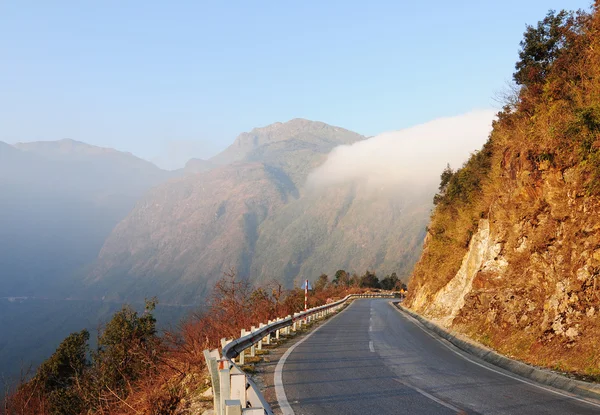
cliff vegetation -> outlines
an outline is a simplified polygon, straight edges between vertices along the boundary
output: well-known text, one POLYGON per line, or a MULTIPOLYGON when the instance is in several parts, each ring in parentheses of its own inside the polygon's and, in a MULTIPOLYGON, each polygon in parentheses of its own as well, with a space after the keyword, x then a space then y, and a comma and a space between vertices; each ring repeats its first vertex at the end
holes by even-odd
POLYGON ((600 376, 600 355, 598 351, 600 294, 600 85, 600 2, 596 2, 589 11, 551 11, 536 25, 528 26, 522 40, 512 88, 504 97, 504 107, 499 113, 488 142, 456 172, 449 167, 443 172, 422 256, 416 266, 409 287, 408 305, 426 316, 476 339, 504 353, 531 363, 598 380, 600 376))

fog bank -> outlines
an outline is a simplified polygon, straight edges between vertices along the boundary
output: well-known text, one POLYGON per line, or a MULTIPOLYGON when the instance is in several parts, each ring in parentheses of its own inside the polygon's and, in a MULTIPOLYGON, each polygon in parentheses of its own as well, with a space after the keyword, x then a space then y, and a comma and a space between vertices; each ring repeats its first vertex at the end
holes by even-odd
POLYGON ((383 133, 363 141, 335 148, 329 155, 325 163, 311 173, 308 179, 308 185, 313 188, 344 183, 351 181, 364 181, 377 186, 429 186, 439 183, 439 176, 448 162, 454 170, 461 166, 468 158, 471 153, 480 149, 487 140, 495 114, 495 110, 476 110, 462 115, 437 119, 402 130, 383 133))

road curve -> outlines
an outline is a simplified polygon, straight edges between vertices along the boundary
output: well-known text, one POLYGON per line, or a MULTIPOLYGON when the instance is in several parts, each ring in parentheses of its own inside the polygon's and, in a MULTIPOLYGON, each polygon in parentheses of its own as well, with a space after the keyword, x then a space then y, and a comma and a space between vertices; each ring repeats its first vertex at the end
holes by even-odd
POLYGON ((290 348, 281 359, 275 371, 275 385, 279 407, 284 415, 371 414, 421 414, 425 415, 448 414, 600 414, 599 406, 542 386, 538 386, 469 355, 464 356, 453 347, 433 337, 408 318, 392 308, 386 300, 366 299, 356 301, 340 314, 290 348))

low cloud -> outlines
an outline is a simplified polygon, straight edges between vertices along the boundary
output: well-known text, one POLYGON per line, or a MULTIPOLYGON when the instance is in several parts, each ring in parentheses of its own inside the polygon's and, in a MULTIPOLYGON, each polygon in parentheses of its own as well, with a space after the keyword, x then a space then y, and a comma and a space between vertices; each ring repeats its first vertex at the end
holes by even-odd
POLYGON ((307 184, 312 187, 320 187, 355 181, 363 181, 378 187, 392 185, 404 188, 408 186, 429 186, 439 183, 439 177, 448 162, 454 170, 462 165, 473 151, 479 150, 488 138, 495 115, 495 110, 477 110, 462 115, 437 119, 426 123, 398 131, 387 132, 357 143, 337 147, 329 155, 325 163, 311 173, 307 184))

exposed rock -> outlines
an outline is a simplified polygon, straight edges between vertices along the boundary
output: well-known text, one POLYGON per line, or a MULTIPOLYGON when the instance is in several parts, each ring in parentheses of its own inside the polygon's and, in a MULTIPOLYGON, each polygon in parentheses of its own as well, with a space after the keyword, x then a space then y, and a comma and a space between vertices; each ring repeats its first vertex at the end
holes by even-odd
POLYGON ((441 324, 448 327, 465 304, 465 295, 471 291, 474 278, 481 272, 485 272, 491 275, 498 275, 509 264, 500 254, 502 250, 502 244, 497 242, 490 234, 490 224, 488 220, 481 220, 478 231, 474 234, 470 242, 468 251, 456 276, 436 294, 433 301, 424 307, 429 315, 433 317, 441 324))
POLYGON ((206 391, 202 392, 201 395, 202 397, 207 398, 213 397, 213 394, 212 387, 209 387, 206 391))

